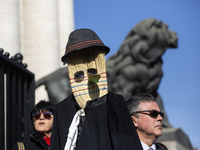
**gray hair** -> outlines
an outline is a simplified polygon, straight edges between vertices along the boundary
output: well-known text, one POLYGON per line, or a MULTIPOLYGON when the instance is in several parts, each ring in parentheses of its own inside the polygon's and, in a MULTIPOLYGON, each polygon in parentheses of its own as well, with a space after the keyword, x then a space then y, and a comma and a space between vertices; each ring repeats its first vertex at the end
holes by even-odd
POLYGON ((141 102, 153 102, 155 101, 155 97, 150 94, 146 93, 139 93, 137 94, 136 94, 131 97, 127 99, 126 104, 128 108, 130 115, 133 115, 137 117, 138 119, 139 115, 136 113, 137 114, 132 114, 135 112, 140 110, 137 109, 139 109, 138 107, 141 102))

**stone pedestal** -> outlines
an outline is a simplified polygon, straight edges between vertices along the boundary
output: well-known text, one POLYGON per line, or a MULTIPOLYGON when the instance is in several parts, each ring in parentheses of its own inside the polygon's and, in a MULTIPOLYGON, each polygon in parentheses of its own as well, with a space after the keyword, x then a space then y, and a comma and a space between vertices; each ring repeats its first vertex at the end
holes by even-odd
POLYGON ((166 147, 167 145, 168 150, 194 150, 189 140, 189 139, 185 133, 179 128, 164 128, 163 131, 163 135, 156 141, 163 143, 166 147))

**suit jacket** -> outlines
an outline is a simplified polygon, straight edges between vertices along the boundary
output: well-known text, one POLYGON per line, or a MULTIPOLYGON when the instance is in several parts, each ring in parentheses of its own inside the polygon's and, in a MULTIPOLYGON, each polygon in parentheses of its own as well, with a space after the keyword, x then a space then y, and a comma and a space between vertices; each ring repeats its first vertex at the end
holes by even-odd
POLYGON ((157 142, 156 145, 156 150, 168 150, 166 146, 161 143, 157 142))
MULTIPOLYGON (((128 110, 125 103, 124 98, 120 95, 108 92, 108 94, 94 101, 101 101, 100 105, 93 105, 93 107, 89 107, 90 105, 84 109, 85 113, 85 119, 79 139, 76 150, 136 150, 143 150, 135 128, 133 124, 128 110)), ((63 150, 65 146, 70 125, 75 114, 80 108, 76 102, 72 93, 64 100, 55 106, 54 120, 52 132, 50 150, 63 150)))

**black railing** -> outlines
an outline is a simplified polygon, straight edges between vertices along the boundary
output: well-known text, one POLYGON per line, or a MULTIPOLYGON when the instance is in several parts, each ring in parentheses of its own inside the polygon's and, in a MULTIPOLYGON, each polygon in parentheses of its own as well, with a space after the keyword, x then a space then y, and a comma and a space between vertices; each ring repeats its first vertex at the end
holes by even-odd
POLYGON ((4 149, 10 150, 15 141, 20 141, 29 134, 32 127, 29 114, 35 103, 35 79, 34 74, 26 69, 27 65, 22 63, 23 56, 19 53, 9 59, 9 53, 3 53, 3 49, 0 48, 0 144, 1 150, 6 150, 4 149))

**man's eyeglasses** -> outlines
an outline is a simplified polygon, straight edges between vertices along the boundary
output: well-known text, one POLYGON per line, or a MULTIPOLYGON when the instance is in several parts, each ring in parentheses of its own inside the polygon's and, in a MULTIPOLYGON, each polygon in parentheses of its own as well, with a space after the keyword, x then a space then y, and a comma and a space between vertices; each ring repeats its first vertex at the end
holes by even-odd
POLYGON ((146 110, 142 111, 137 111, 131 114, 140 113, 148 115, 153 118, 158 118, 156 117, 160 114, 161 117, 164 118, 164 113, 160 111, 159 113, 157 110, 146 110), (145 112, 149 112, 150 113, 145 113, 145 112))
POLYGON ((36 112, 32 114, 34 120, 36 120, 40 119, 42 113, 45 119, 50 119, 52 114, 52 112, 46 111, 48 112, 39 113, 41 112, 36 112))
MULTIPOLYGON (((79 71, 75 73, 74 76, 76 78, 83 78, 84 76, 84 71, 79 71)), ((87 70, 88 74, 92 75, 96 75, 97 73, 97 69, 93 68, 91 68, 87 70)))

